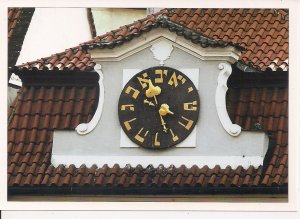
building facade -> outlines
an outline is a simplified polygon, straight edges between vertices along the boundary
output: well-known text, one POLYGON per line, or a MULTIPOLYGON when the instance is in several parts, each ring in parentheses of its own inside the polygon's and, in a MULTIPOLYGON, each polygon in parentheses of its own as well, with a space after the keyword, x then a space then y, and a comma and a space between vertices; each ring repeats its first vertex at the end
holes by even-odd
POLYGON ((97 196, 106 195, 187 195, 260 195, 266 197, 287 197, 288 185, 288 11, 279 9, 163 9, 134 22, 96 37, 59 53, 14 67, 11 71, 21 78, 23 85, 10 109, 8 132, 8 191, 10 196, 31 195, 68 195, 72 196, 89 195, 97 196))

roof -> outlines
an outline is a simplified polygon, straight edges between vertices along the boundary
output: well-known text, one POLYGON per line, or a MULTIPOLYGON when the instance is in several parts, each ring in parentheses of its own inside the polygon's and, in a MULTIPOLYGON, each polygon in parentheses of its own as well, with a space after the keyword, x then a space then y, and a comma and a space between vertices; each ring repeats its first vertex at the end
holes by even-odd
POLYGON ((223 46, 232 45, 243 49, 240 62, 253 68, 260 71, 270 70, 273 71, 281 70, 288 71, 288 14, 285 10, 265 9, 165 9, 145 18, 124 26, 93 39, 73 48, 68 49, 61 53, 54 54, 54 55, 18 66, 20 68, 30 69, 35 68, 40 69, 57 67, 61 70, 68 68, 70 70, 78 68, 83 71, 91 70, 95 64, 86 51, 87 48, 91 49, 96 48, 112 48, 150 31, 154 28, 167 28, 171 31, 188 38, 194 43, 203 46, 214 46, 218 45, 223 46), (82 67, 81 60, 84 60, 84 67, 82 67), (80 50, 83 54, 76 54, 80 50), (213 42, 207 45, 206 41, 213 42))
MULTIPOLYGON (((34 82, 34 77, 25 81, 8 113, 8 185, 10 193, 77 193, 117 193, 121 194, 130 193, 151 193, 160 194, 165 192, 186 194, 187 193, 253 193, 287 193, 288 175, 288 91, 287 81, 288 74, 281 72, 274 72, 270 74, 251 73, 247 74, 234 67, 227 94, 227 107, 231 120, 246 130, 250 130, 258 124, 270 137, 271 143, 262 167, 255 168, 251 165, 247 170, 240 166, 233 168, 229 166, 222 170, 218 165, 212 168, 195 164, 192 168, 169 166, 148 167, 126 165, 121 167, 117 164, 111 167, 106 165, 87 167, 84 164, 80 167, 60 165, 56 168, 51 165, 51 158, 54 130, 74 130, 78 124, 90 121, 97 105, 98 86, 91 83, 58 85, 47 80, 43 84, 34 82), (262 83, 257 83, 257 78, 261 78, 262 83), (246 80, 242 80, 240 76, 245 76, 246 80), (250 77, 256 81, 251 83, 250 77)), ((190 29, 203 28, 204 34, 209 35, 212 30, 219 36, 230 31, 229 24, 238 22, 246 26, 242 20, 250 17, 255 24, 255 15, 262 26, 268 20, 269 24, 274 23, 285 26, 278 21, 284 11, 280 10, 279 15, 271 10, 238 10, 224 9, 220 10, 202 9, 177 9, 168 11, 164 10, 134 24, 141 23, 140 27, 132 31, 137 34, 144 24, 149 22, 153 23, 159 14, 166 13, 173 22, 180 23, 190 29), (224 25, 229 27, 222 32, 216 26, 224 25), (206 20, 210 27, 202 28, 203 24, 202 19, 206 20), (228 22, 219 22, 222 17, 228 22)), ((31 72, 36 75, 51 71, 56 81, 60 80, 58 72, 90 71, 95 64, 88 53, 81 45, 61 53, 21 66, 28 70, 20 75, 26 78, 26 73, 31 72), (31 71, 33 67, 45 70, 37 71, 31 71)), ((117 38, 119 32, 113 31, 104 36, 98 37, 83 45, 97 43, 99 39, 106 38, 110 42, 117 38)), ((281 39, 275 48, 276 57, 282 60, 287 59, 287 52, 282 54, 282 47, 278 48, 284 38, 276 37, 281 39)), ((252 37, 253 50, 259 52, 260 44, 270 49, 274 46, 257 41, 252 37)), ((242 46, 245 39, 239 35, 239 39, 228 33, 227 37, 242 46)), ((252 54, 247 57, 246 51, 242 56, 244 61, 257 56, 252 54)), ((259 56, 259 61, 252 63, 259 63, 265 56, 259 56)), ((268 65, 264 65, 262 69, 266 70, 268 65)), ((214 36, 208 36, 209 39, 214 39, 214 36)), ((90 73, 86 72, 87 78, 90 73)), ((260 31, 259 27, 256 32, 260 31)))
POLYGON ((25 35, 28 29, 32 16, 34 12, 34 8, 9 8, 8 11, 8 44, 9 50, 8 48, 9 53, 8 60, 8 66, 11 66, 10 67, 15 65, 19 56, 25 35))

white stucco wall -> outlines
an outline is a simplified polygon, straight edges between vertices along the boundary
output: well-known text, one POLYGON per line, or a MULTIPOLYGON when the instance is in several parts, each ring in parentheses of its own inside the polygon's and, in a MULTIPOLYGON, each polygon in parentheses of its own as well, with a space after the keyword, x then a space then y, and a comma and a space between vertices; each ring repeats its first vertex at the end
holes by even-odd
POLYGON ((97 35, 101 35, 112 30, 116 29, 120 27, 131 23, 137 20, 145 17, 147 13, 146 8, 144 10, 142 9, 138 9, 116 8, 92 8, 92 12, 97 35))
MULTIPOLYGON (((224 168, 228 165, 235 169, 240 164, 246 169, 251 165, 256 167, 263 164, 263 160, 268 146, 269 141, 267 135, 260 131, 244 131, 237 137, 228 134, 223 127, 218 116, 215 101, 215 96, 218 78, 220 74, 219 64, 225 62, 220 57, 213 60, 203 60, 197 57, 197 54, 178 46, 175 42, 164 39, 163 40, 175 46, 169 58, 165 62, 165 66, 177 69, 198 69, 197 74, 197 80, 193 83, 198 84, 198 92, 200 99, 200 109, 196 132, 196 142, 194 145, 186 144, 193 147, 172 147, 165 150, 147 150, 141 147, 125 147, 122 145, 121 128, 118 115, 118 101, 123 88, 124 70, 141 69, 145 69, 159 65, 160 61, 155 58, 151 50, 151 46, 156 41, 149 38, 154 31, 143 35, 143 38, 137 38, 119 47, 119 49, 125 50, 126 46, 138 44, 138 39, 150 40, 149 44, 143 46, 143 50, 136 52, 126 52, 131 54, 127 57, 120 60, 114 60, 100 61, 94 56, 96 62, 102 66, 103 82, 102 90, 104 94, 103 98, 104 102, 100 119, 94 130, 85 135, 78 135, 75 130, 58 130, 54 131, 52 154, 51 161, 54 166, 61 164, 67 165, 74 164, 78 167, 83 164, 90 166, 97 163, 97 166, 109 165, 110 167, 117 163, 122 167, 128 164, 135 166, 139 164, 145 167, 151 164, 156 167, 160 164, 167 166, 174 165, 178 167, 183 164, 190 167, 196 164, 200 166, 208 165, 211 169, 217 164, 224 168)), ((117 53, 118 48, 111 50, 100 50, 99 54, 117 53)), ((162 35, 162 29, 155 30, 162 35)), ((185 145, 186 138, 182 143, 185 145)), ((197 46, 192 48, 196 50, 197 46)))
POLYGON ((36 8, 30 25, 26 34, 21 52, 16 65, 26 62, 49 56, 55 53, 61 52, 68 48, 76 46, 83 42, 91 39, 91 35, 88 21, 86 8, 36 8))

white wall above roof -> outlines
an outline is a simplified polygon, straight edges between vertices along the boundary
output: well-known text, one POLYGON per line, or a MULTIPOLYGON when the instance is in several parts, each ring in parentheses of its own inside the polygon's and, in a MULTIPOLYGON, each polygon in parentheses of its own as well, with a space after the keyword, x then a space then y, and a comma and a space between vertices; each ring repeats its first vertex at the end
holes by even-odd
POLYGON ((145 17, 147 13, 146 9, 132 8, 101 8, 97 7, 99 8, 92 8, 92 13, 97 36, 99 36, 105 33, 118 28, 125 25, 129 24, 139 19, 141 19, 145 17))
POLYGON ((93 60, 97 62, 106 61, 119 61, 141 51, 146 48, 150 47, 160 41, 167 41, 172 44, 173 47, 176 47, 202 60, 213 60, 226 61, 232 64, 236 62, 240 58, 241 52, 234 47, 230 46, 223 48, 212 48, 210 47, 204 48, 199 45, 195 44, 189 40, 187 40, 183 37, 171 32, 167 29, 157 28, 159 29, 154 29, 148 33, 143 34, 139 37, 132 39, 132 40, 112 49, 99 49, 95 48, 90 50, 89 51, 93 60))
MULTIPOLYGON (((86 8, 36 8, 24 40, 16 65, 18 65, 39 59, 43 57, 47 57, 53 54, 65 51, 65 49, 73 47, 92 38, 88 21, 86 8)), ((18 76, 13 74, 10 79, 9 83, 22 87, 22 83, 18 76)))
POLYGON ((26 35, 24 41, 17 63, 17 65, 30 61, 33 61, 42 57, 47 57, 52 54, 65 51, 65 49, 73 47, 92 38, 90 31, 86 8, 36 8, 26 35))

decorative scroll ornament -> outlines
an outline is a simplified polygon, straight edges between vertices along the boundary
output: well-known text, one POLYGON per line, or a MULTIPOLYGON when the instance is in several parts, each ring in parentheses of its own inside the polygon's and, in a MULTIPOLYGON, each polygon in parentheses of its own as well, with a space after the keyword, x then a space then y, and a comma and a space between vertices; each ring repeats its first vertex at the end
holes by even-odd
POLYGON ((173 52, 173 48, 172 44, 169 43, 165 41, 160 41, 156 43, 152 45, 153 46, 149 49, 152 51, 153 55, 156 60, 160 61, 160 65, 162 66, 164 65, 164 61, 168 59, 170 57, 172 50, 173 52))
POLYGON ((231 74, 232 70, 231 66, 227 63, 220 63, 218 67, 221 70, 218 77, 218 82, 216 90, 215 100, 218 116, 223 127, 231 136, 238 136, 241 132, 241 128, 238 124, 233 124, 230 119, 226 108, 226 93, 228 89, 227 85, 227 81, 229 77, 231 74))
POLYGON ((96 126, 100 119, 102 112, 104 101, 104 92, 103 75, 100 64, 96 64, 94 68, 94 70, 98 73, 99 77, 99 82, 98 80, 99 88, 100 92, 99 93, 98 106, 96 111, 92 119, 89 123, 82 123, 78 125, 75 129, 76 130, 78 134, 83 135, 90 133, 96 126))

